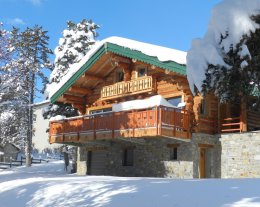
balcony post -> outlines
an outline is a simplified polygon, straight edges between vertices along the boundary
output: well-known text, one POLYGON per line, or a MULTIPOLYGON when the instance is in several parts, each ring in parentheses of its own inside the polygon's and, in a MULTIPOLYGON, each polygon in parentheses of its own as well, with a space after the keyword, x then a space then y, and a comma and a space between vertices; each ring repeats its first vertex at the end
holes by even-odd
POLYGON ((159 135, 162 135, 162 109, 160 105, 159 108, 159 135))
POLYGON ((134 110, 132 110, 133 116, 133 137, 135 137, 135 114, 134 110))

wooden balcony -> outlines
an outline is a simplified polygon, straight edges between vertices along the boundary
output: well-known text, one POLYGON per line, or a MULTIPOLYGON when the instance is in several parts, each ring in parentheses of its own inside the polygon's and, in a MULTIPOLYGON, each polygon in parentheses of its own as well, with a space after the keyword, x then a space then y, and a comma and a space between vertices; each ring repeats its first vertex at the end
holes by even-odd
POLYGON ((121 97, 128 95, 136 94, 153 91, 153 80, 151 76, 146 76, 144 77, 138 78, 130 81, 126 81, 115 83, 115 84, 103 87, 101 91, 101 99, 103 100, 116 98, 121 97))
POLYGON ((191 116, 189 111, 165 107, 158 107, 139 111, 112 112, 95 115, 85 116, 70 118, 59 121, 54 121, 50 122, 50 126, 49 143, 85 143, 94 140, 111 140, 121 138, 144 138, 167 137, 172 138, 187 139, 191 138, 191 116))

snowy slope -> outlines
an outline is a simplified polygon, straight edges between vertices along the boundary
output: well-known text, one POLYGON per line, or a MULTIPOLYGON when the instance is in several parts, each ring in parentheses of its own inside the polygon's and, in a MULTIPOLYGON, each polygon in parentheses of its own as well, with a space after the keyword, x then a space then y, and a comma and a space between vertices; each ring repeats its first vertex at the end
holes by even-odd
MULTIPOLYGON (((222 55, 221 48, 223 48, 225 52, 229 51, 231 45, 236 45, 244 34, 250 34, 250 31, 254 32, 260 26, 249 18, 253 15, 260 14, 260 0, 225 0, 213 8, 211 18, 209 22, 208 29, 205 35, 202 39, 194 39, 192 42, 191 48, 188 52, 187 57, 187 74, 191 90, 193 90, 193 85, 195 84, 200 92, 202 88, 202 82, 205 78, 205 72, 207 68, 208 64, 228 66, 224 63, 222 55), (226 36, 226 32, 228 32, 228 37, 226 38, 219 45, 220 41, 221 35, 226 36)), ((250 55, 246 45, 243 45, 242 48, 241 56, 250 55)))
POLYGON ((53 84, 47 86, 47 94, 50 99, 69 79, 88 61, 105 43, 110 43, 114 44, 134 50, 140 51, 141 52, 149 56, 156 57, 162 62, 167 61, 173 61, 180 64, 186 64, 186 52, 159 46, 128 39, 119 37, 110 37, 96 43, 93 47, 82 59, 79 63, 75 63, 69 70, 67 74, 63 77, 59 83, 51 83, 53 84))
POLYGON ((99 207, 260 207, 260 179, 226 180, 211 179, 207 180, 179 180, 156 178, 135 178, 102 176, 80 176, 65 174, 63 170, 63 162, 59 161, 30 167, 32 168, 21 167, 13 170, 0 172, 0 207, 24 207, 22 206, 38 207, 99 207))

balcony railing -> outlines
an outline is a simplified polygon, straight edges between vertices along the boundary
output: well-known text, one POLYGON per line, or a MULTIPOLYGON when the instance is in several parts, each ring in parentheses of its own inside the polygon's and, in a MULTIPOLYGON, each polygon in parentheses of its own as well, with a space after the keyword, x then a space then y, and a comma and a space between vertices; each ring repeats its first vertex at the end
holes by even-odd
POLYGON ((119 82, 115 84, 108 86, 103 87, 101 93, 101 99, 110 99, 120 97, 131 94, 137 94, 152 91, 153 89, 153 80, 151 76, 147 76, 139 78, 129 81, 127 81, 119 82))
POLYGON ((85 116, 66 119, 59 121, 54 121, 50 122, 50 143, 82 143, 94 140, 108 140, 120 138, 133 138, 141 137, 145 138, 150 137, 167 137, 187 139, 191 138, 191 117, 190 112, 174 108, 162 107, 157 107, 155 108, 138 111, 110 112, 96 115, 85 116))

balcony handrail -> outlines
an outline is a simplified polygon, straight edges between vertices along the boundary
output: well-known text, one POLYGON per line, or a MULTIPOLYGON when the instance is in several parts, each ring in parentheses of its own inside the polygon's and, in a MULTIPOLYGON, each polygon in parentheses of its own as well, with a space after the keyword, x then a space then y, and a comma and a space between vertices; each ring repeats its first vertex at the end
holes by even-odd
POLYGON ((180 107, 171 107, 160 105, 159 106, 149 107, 151 108, 137 109, 133 109, 121 111, 109 111, 103 112, 92 114, 76 116, 63 118, 64 119, 54 120, 50 120, 49 123, 60 122, 71 120, 74 120, 82 118, 86 118, 91 117, 91 118, 95 116, 99 116, 108 114, 117 113, 123 112, 124 113, 136 111, 142 111, 158 107, 161 108, 174 109, 178 109, 184 112, 189 112, 191 113, 192 111, 187 110, 179 108, 180 107))
POLYGON ((153 89, 153 80, 152 76, 143 76, 145 77, 140 77, 132 80, 126 81, 122 81, 108 86, 104 86, 101 91, 101 98, 110 98, 112 97, 125 95, 131 93, 136 93, 153 89))
POLYGON ((221 132, 233 132, 237 131, 242 132, 242 125, 241 116, 237 117, 229 117, 222 120, 221 127, 221 132))
POLYGON ((62 120, 54 121, 50 121, 50 136, 61 135, 73 133, 79 134, 81 132, 93 131, 95 137, 97 132, 104 129, 112 132, 112 138, 114 138, 115 130, 122 130, 129 129, 133 130, 133 137, 135 132, 135 129, 139 129, 149 127, 156 127, 156 136, 164 136, 161 129, 171 127, 172 132, 172 136, 177 136, 177 133, 181 131, 185 133, 188 139, 191 135, 191 115, 190 111, 177 108, 160 106, 136 110, 130 110, 118 112, 106 112, 98 114, 79 116, 81 117, 73 117, 62 120))

